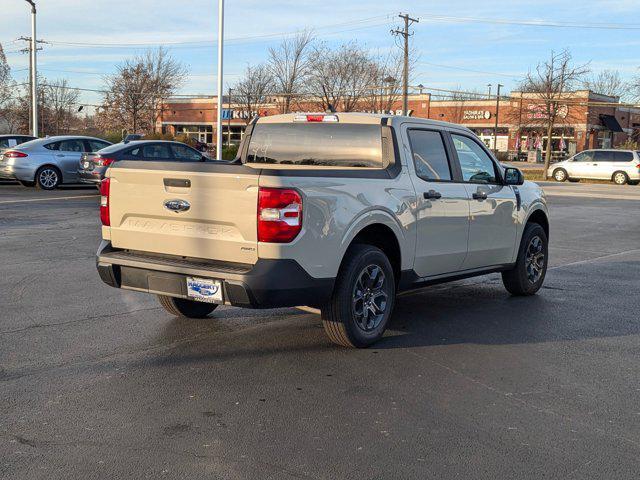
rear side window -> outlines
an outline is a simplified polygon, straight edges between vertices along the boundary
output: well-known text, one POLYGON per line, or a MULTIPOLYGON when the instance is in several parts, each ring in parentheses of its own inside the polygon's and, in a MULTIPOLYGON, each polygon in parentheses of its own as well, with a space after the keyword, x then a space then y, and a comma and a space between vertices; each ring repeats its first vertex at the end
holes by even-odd
POLYGON ((594 154, 593 161, 598 162, 611 162, 615 161, 614 158, 614 152, 608 151, 595 151, 594 154))
POLYGON ((53 142, 48 144, 42 145, 47 149, 56 151, 60 149, 60 146, 61 142, 53 142))
POLYGON ((100 150, 109 146, 111 145, 107 142, 100 141, 96 140, 88 140, 87 142, 89 146, 91 152, 96 152, 100 150))
POLYGON ((168 144, 152 144, 148 145, 145 145, 141 147, 142 153, 142 157, 146 160, 161 160, 171 159, 171 155, 168 144))
POLYGON ((66 140, 62 141, 61 140, 58 150, 66 152, 84 152, 84 145, 82 140, 66 140))
POLYGON ((382 131, 380 125, 325 123, 304 123, 262 124, 258 122, 254 127, 248 149, 247 163, 251 163, 284 165, 340 167, 345 168, 383 168, 382 141, 382 131))
POLYGON ((614 154, 615 162, 630 162, 634 160, 633 152, 629 152, 621 151, 619 152, 615 152, 614 154))
POLYGON ((409 130, 409 136, 413 159, 417 175, 426 180, 441 180, 446 181, 452 178, 448 160, 442 136, 439 132, 422 130, 409 130))

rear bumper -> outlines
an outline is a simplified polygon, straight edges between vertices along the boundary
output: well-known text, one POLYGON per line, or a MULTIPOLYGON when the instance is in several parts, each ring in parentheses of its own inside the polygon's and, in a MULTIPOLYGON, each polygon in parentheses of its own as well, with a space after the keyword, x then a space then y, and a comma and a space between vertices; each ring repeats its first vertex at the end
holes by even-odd
POLYGON ((79 181, 82 183, 96 184, 100 184, 104 177, 105 172, 95 169, 91 171, 83 170, 79 170, 78 173, 79 181))
POLYGON ((248 308, 269 308, 299 306, 320 306, 328 300, 333 288, 334 279, 319 279, 311 277, 296 261, 288 259, 259 259, 255 265, 234 264, 223 262, 189 261, 176 257, 132 253, 127 251, 114 250, 109 242, 103 241, 97 255, 97 270, 103 282, 113 287, 183 298, 187 298, 186 277, 208 278, 222 281, 224 304, 248 308))
POLYGON ((31 167, 23 167, 15 165, 4 165, 0 167, 0 179, 20 180, 25 181, 33 181, 35 176, 35 170, 31 167))

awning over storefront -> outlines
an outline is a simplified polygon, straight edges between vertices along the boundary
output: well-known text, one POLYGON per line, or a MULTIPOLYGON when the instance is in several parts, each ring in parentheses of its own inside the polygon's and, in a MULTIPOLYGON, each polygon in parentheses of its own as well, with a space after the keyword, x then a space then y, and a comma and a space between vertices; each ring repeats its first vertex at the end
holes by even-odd
POLYGON ((600 115, 601 124, 613 132, 623 132, 623 130, 619 123, 615 117, 611 115, 600 115))

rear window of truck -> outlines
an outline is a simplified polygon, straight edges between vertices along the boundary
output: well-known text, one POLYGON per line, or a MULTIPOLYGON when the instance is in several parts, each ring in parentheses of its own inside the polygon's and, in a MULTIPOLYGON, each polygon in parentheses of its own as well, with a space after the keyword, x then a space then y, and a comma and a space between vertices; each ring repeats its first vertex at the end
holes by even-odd
POLYGON ((258 121, 253 130, 248 148, 247 163, 283 165, 335 167, 350 168, 383 168, 382 135, 381 125, 326 123, 302 123, 262 124, 258 121))

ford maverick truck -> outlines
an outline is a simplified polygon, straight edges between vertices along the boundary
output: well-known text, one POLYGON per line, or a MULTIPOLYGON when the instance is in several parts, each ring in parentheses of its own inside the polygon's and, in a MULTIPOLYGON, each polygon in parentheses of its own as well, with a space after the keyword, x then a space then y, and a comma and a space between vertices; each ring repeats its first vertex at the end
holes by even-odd
POLYGON ((367 347, 381 338, 389 321, 398 292, 457 279, 500 272, 507 292, 523 296, 535 294, 544 282, 548 259, 549 222, 545 197, 540 186, 524 180, 520 170, 502 166, 470 130, 454 124, 407 117, 351 113, 285 114, 256 119, 248 126, 236 160, 228 163, 192 162, 119 161, 110 168, 101 186, 102 241, 97 256, 97 269, 102 280, 110 286, 158 295, 161 306, 173 315, 194 318, 206 317, 222 304, 248 308, 267 308, 305 305, 320 308, 327 336, 335 343, 350 347, 367 347))

